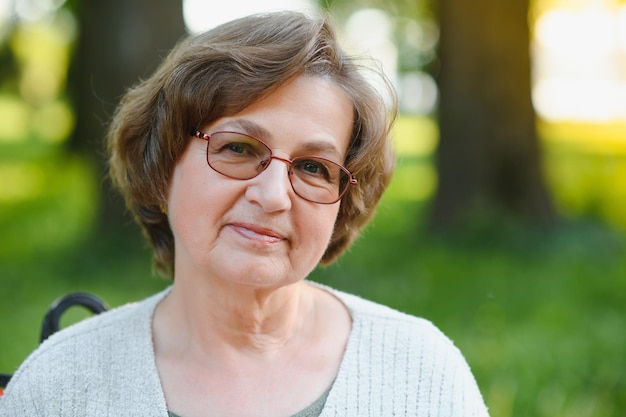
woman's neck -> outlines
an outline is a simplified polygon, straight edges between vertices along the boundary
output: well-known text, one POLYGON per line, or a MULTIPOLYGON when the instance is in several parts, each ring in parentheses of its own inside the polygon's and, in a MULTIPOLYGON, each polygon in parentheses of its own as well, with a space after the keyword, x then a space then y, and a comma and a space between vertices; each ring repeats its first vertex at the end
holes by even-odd
POLYGON ((153 321, 153 339, 156 363, 168 406, 182 415, 202 415, 208 408, 225 415, 236 410, 245 415, 252 415, 260 409, 268 409, 267 415, 290 415, 303 408, 321 395, 337 376, 351 329, 350 314, 342 302, 330 293, 304 282, 287 285, 271 291, 252 291, 245 289, 224 293, 214 289, 210 292, 190 291, 178 280, 171 292, 158 306, 153 321))
POLYGON ((176 280, 170 293, 159 306, 155 318, 155 328, 169 335, 168 340, 176 344, 173 348, 215 354, 216 349, 228 351, 233 350, 270 355, 287 347, 295 340, 300 341, 307 340, 307 334, 312 332, 315 327, 315 302, 314 291, 307 283, 299 282, 272 289, 250 287, 233 284, 212 285, 205 289, 184 280, 176 280))

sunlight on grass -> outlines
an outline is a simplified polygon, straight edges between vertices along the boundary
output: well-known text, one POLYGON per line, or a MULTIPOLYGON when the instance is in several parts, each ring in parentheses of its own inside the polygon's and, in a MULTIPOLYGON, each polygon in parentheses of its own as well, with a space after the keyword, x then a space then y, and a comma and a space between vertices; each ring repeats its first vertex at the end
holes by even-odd
POLYGON ((559 212, 568 217, 592 217, 602 219, 622 230, 626 230, 626 123, 602 124, 559 123, 551 124, 540 122, 538 126, 538 130, 543 139, 545 155, 545 171, 552 195, 559 212))
POLYGON ((543 121, 539 121, 537 127, 539 136, 543 138, 548 149, 575 151, 599 155, 607 155, 611 156, 626 155, 626 122, 620 123, 600 123, 596 124, 588 123, 568 123, 564 122, 560 123, 550 123, 543 121))

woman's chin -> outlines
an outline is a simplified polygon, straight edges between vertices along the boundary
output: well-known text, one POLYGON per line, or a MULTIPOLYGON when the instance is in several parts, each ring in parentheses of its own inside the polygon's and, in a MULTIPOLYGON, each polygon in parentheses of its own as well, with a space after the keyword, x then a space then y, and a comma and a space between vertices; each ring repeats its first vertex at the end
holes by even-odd
POLYGON ((226 283, 263 288, 272 288, 296 282, 305 278, 296 276, 288 261, 279 257, 263 256, 252 256, 248 255, 242 258, 238 257, 234 252, 229 259, 228 265, 219 266, 214 264, 211 269, 214 271, 214 277, 226 283))

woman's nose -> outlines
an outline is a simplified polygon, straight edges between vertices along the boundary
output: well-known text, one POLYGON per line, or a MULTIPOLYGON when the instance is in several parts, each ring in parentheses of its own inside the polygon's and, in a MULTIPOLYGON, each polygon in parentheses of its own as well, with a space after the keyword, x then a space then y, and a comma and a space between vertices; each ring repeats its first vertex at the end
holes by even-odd
POLYGON ((266 169, 257 176, 249 181, 251 182, 246 191, 246 198, 250 201, 258 204, 267 212, 285 211, 291 208, 291 204, 294 193, 289 178, 289 164, 282 160, 274 158, 270 162, 266 169))

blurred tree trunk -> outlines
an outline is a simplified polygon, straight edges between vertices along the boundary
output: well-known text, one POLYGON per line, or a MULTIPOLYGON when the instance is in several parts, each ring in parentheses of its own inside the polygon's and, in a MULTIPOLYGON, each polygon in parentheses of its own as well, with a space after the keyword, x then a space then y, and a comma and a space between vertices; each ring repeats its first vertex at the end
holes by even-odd
POLYGON ((489 212, 502 213, 534 222, 550 221, 555 218, 542 173, 541 154, 535 127, 535 115, 531 102, 531 68, 529 52, 528 0, 440 0, 438 5, 441 30, 440 52, 441 66, 438 78, 441 96, 439 112, 440 142, 437 156, 439 184, 432 211, 431 224, 437 228, 448 228, 460 224, 478 210, 485 209, 489 212))
POLYGON ((80 30, 77 48, 70 71, 70 92, 73 97, 77 120, 76 128, 69 146, 86 158, 91 159, 98 170, 97 174, 101 180, 100 221, 98 226, 103 230, 116 229, 129 223, 129 219, 125 214, 122 198, 112 190, 107 174, 104 140, 106 129, 116 106, 123 93, 141 78, 149 75, 167 53, 185 33, 181 1, 154 2, 150 0, 81 0, 73 2, 80 30))

